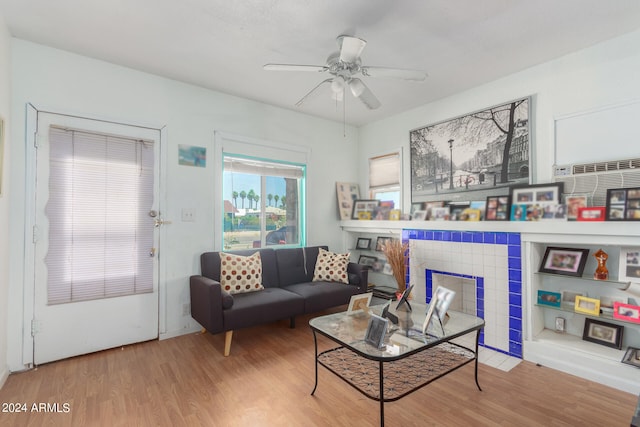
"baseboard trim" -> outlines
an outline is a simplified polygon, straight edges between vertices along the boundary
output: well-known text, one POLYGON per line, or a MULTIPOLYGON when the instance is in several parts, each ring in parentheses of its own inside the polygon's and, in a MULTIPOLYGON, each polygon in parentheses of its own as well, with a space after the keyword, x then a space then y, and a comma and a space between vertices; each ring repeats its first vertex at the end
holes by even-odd
POLYGON ((189 328, 171 331, 168 331, 164 333, 159 334, 159 340, 163 340, 173 338, 180 336, 189 334, 199 332, 201 331, 202 327, 198 325, 194 325, 193 327, 189 328))
POLYGON ((2 389, 7 380, 9 375, 9 371, 7 366, 4 366, 4 368, 2 372, 0 374, 0 389, 2 389))

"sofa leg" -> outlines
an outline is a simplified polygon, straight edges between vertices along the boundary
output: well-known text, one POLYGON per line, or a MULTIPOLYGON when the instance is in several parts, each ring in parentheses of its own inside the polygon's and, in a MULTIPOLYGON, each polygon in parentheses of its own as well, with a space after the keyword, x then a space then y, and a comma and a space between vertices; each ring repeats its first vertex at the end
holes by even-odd
POLYGON ((224 355, 225 357, 229 356, 233 332, 234 331, 230 330, 225 332, 225 340, 224 355))
POLYGON ((290 317, 290 328, 293 329, 295 328, 295 317, 290 317))

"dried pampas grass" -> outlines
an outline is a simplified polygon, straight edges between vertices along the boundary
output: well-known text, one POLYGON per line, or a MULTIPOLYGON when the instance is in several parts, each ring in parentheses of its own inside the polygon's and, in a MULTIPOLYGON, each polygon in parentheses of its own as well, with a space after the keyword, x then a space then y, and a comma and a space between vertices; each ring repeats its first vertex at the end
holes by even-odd
POLYGON ((398 239, 390 239, 383 244, 382 250, 387 259, 387 263, 391 266, 394 277, 397 283, 398 290, 403 293, 406 287, 405 276, 405 256, 408 256, 409 244, 398 239))

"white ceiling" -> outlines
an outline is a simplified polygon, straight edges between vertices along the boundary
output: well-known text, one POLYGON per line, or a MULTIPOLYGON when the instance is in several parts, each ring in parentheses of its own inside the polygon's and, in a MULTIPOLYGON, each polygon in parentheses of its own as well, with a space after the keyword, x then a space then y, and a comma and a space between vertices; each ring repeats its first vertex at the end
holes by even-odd
POLYGON ((328 74, 263 71, 264 63, 291 63, 323 65, 328 55, 337 50, 336 37, 340 34, 354 35, 368 41, 362 56, 362 64, 424 70, 430 75, 423 83, 362 77, 383 105, 378 110, 368 110, 349 94, 346 105, 346 121, 357 126, 390 116, 640 28, 640 0, 265 0, 0 0, 0 10, 13 36, 143 71, 254 100, 342 122, 342 106, 330 99, 330 88, 300 108, 293 105, 328 74))

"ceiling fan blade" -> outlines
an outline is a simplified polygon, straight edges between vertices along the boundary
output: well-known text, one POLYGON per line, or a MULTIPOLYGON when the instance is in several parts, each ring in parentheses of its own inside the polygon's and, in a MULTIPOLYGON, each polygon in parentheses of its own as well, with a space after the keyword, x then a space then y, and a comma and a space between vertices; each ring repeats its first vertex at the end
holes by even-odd
POLYGON ((340 46, 340 60, 344 62, 351 63, 355 62, 359 59, 362 52, 367 43, 365 40, 354 37, 342 35, 338 37, 338 41, 340 46))
POLYGON ((416 81, 424 81, 427 76, 426 72, 417 70, 401 69, 384 67, 370 66, 360 68, 363 75, 378 78, 389 78, 416 81))
POLYGON ((349 87, 353 95, 361 101, 367 108, 372 110, 380 107, 381 103, 380 102, 371 91, 360 79, 356 78, 352 78, 349 82, 349 87))
POLYGON ((263 70, 274 71, 293 71, 316 72, 323 72, 330 69, 326 66, 306 65, 290 64, 276 64, 268 63, 263 66, 263 70))
POLYGON ((317 89, 321 87, 323 85, 332 82, 333 78, 329 78, 321 82, 305 95, 295 104, 298 107, 302 107, 304 102, 311 98, 312 96, 318 92, 317 89))

